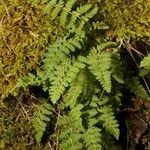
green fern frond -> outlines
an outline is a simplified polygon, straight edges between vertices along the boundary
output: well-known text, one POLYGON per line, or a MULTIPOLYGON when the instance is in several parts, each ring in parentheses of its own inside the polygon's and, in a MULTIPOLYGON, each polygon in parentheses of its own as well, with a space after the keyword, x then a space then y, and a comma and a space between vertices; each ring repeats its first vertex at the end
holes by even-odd
POLYGON ((102 124, 105 129, 117 139, 119 138, 119 125, 114 116, 113 109, 112 110, 111 106, 107 105, 100 107, 99 111, 101 114, 99 117, 99 119, 103 122, 102 124))
POLYGON ((131 77, 126 83, 126 88, 130 90, 132 94, 133 93, 138 97, 140 97, 144 99, 148 99, 149 97, 148 93, 147 92, 143 86, 143 85, 140 84, 140 81, 138 77, 131 77))
MULTIPOLYGON (((70 29, 70 28, 75 30, 75 27, 78 19, 80 19, 79 23, 80 21, 81 23, 81 15, 82 15, 88 11, 88 9, 89 11, 92 6, 91 4, 86 4, 88 5, 85 5, 78 7, 76 11, 73 11, 68 24, 67 28, 70 29)), ((85 20, 87 19, 83 20, 83 22, 87 21, 85 20)))
POLYGON ((68 115, 65 115, 59 118, 57 122, 57 125, 60 127, 61 131, 59 137, 60 142, 60 146, 62 150, 77 150, 82 149, 81 139, 82 137, 82 133, 84 130, 83 126, 82 125, 82 120, 81 116, 82 114, 81 110, 83 107, 83 105, 78 105, 71 109, 71 110, 68 115))
POLYGON ((69 53, 70 54, 72 51, 73 53, 76 49, 80 49, 81 48, 82 40, 84 39, 80 38, 76 38, 66 39, 66 36, 65 38, 57 40, 54 44, 49 46, 48 49, 47 53, 45 55, 45 59, 43 60, 44 64, 43 67, 45 71, 46 69, 45 74, 45 78, 44 76, 43 80, 49 79, 51 82, 51 77, 54 70, 55 70, 55 66, 59 65, 61 62, 67 59, 69 53))
POLYGON ((34 129, 36 132, 35 139, 36 137, 36 141, 39 145, 41 141, 41 140, 46 129, 47 123, 48 122, 50 121, 50 116, 52 115, 52 111, 53 109, 51 105, 46 102, 42 103, 44 104, 38 105, 36 106, 36 110, 34 112, 32 122, 34 129))
POLYGON ((44 14, 49 14, 53 11, 51 10, 55 8, 53 7, 57 4, 57 0, 51 0, 51 2, 50 0, 44 9, 43 13, 44 11, 44 14))
POLYGON ((99 50, 95 48, 93 48, 90 53, 87 57, 89 66, 89 70, 94 74, 92 75, 95 75, 97 80, 101 83, 104 89, 109 93, 110 93, 111 89, 111 74, 110 70, 111 66, 111 54, 107 52, 99 52, 99 50))
POLYGON ((57 101, 63 93, 65 90, 65 88, 69 86, 69 84, 73 82, 73 81, 77 76, 81 69, 82 69, 86 66, 83 63, 76 61, 72 63, 70 60, 71 59, 66 59, 66 61, 65 61, 60 65, 55 68, 56 69, 53 73, 54 75, 55 76, 51 77, 51 83, 52 87, 51 85, 50 90, 51 99, 53 103, 56 103, 57 101))
POLYGON ((62 9, 62 8, 64 5, 62 4, 64 4, 63 0, 59 0, 59 1, 56 6, 58 7, 55 7, 53 11, 51 13, 51 19, 53 20, 57 17, 59 13, 62 9))
POLYGON ((92 127, 88 129, 87 130, 83 135, 83 140, 85 145, 85 149, 88 150, 102 150, 102 144, 101 146, 102 140, 101 129, 100 129, 96 127, 92 127))
POLYGON ((18 88, 23 87, 21 88, 25 89, 29 86, 36 86, 34 85, 38 86, 39 82, 38 76, 37 78, 34 74, 30 73, 28 73, 27 75, 19 79, 18 80, 17 85, 16 83, 16 88, 18 88))
POLYGON ((87 13, 85 15, 84 20, 85 18, 87 22, 90 18, 91 18, 97 13, 98 9, 99 8, 95 5, 96 6, 87 13))
POLYGON ((77 79, 70 85, 70 88, 67 93, 64 97, 64 101, 65 107, 71 106, 69 107, 71 108, 75 107, 76 103, 77 105, 77 100, 81 93, 83 89, 83 83, 84 81, 79 82, 81 81, 77 79))
POLYGON ((67 1, 66 5, 64 7, 60 17, 60 23, 63 27, 66 23, 67 17, 71 10, 73 6, 77 0, 71 0, 67 1))
POLYGON ((142 67, 148 70, 150 70, 150 53, 148 56, 144 57, 140 64, 141 69, 142 67))

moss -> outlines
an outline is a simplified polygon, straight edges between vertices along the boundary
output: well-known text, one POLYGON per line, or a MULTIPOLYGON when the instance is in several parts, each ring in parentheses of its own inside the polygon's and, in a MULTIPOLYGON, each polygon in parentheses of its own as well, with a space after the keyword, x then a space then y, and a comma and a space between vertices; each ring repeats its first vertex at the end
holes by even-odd
POLYGON ((21 94, 20 97, 14 98, 13 97, 4 100, 4 106, 0 105, 0 149, 5 150, 26 150, 32 148, 30 147, 34 147, 34 132, 30 119, 32 115, 34 106, 32 104, 34 99, 32 99, 29 95, 28 100, 27 98, 25 102, 23 99, 25 98, 25 94, 21 94))
POLYGON ((1 17, 0 24, 0 66, 1 71, 0 76, 0 96, 2 93, 2 97, 6 97, 10 92, 11 94, 12 89, 15 85, 18 78, 24 75, 38 66, 39 61, 42 57, 44 52, 47 45, 55 40, 59 35, 63 34, 62 30, 52 22, 50 22, 48 17, 46 17, 42 12, 43 5, 39 5, 35 7, 31 6, 28 0, 14 0, 10 1, 4 0, 3 3, 0 3, 0 13, 1 17))
POLYGON ((128 0, 124 1, 120 0, 107 0, 104 2, 102 2, 102 12, 106 22, 110 24, 112 26, 112 30, 115 37, 116 36, 126 38, 141 38, 150 37, 150 30, 149 26, 150 22, 150 1, 148 0, 128 0))

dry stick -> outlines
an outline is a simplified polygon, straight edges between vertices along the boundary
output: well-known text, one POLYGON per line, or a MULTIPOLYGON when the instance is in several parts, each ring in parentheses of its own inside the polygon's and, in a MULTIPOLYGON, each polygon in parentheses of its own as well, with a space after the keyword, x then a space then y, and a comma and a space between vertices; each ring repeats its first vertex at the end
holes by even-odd
POLYGON ((50 150, 54 150, 53 149, 51 145, 49 141, 48 143, 48 147, 49 145, 50 150))

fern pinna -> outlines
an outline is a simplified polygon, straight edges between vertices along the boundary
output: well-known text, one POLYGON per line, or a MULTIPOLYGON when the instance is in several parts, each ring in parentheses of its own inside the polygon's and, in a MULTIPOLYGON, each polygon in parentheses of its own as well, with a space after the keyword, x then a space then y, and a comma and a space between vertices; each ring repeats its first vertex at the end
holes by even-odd
MULTIPOLYGON (((28 86, 41 86, 45 92, 48 92, 51 105, 48 102, 39 106, 33 117, 33 126, 36 132, 36 140, 39 145, 40 143, 46 128, 46 122, 50 122, 51 117, 56 118, 55 121, 54 130, 50 137, 53 149, 57 148, 64 150, 79 150, 77 149, 99 150, 107 148, 105 144, 109 142, 104 140, 106 138, 111 139, 112 137, 118 139, 119 137, 119 126, 115 117, 116 108, 113 104, 118 104, 120 100, 121 94, 120 88, 124 83, 124 78, 120 53, 117 47, 117 43, 105 40, 99 42, 95 40, 89 39, 89 35, 92 30, 100 30, 100 22, 98 28, 90 19, 97 14, 98 8, 97 6, 90 3, 81 5, 79 6, 75 4, 77 0, 68 0, 64 1, 60 0, 56 1, 57 0, 32 0, 32 5, 37 5, 41 3, 46 6, 43 12, 44 14, 49 16, 50 20, 60 26, 64 29, 64 36, 59 38, 52 44, 48 45, 42 63, 41 71, 37 72, 36 75, 29 74, 18 81, 17 88, 21 87, 25 88, 28 86), (91 30, 87 30, 86 22, 91 30), (90 47, 88 41, 92 41, 90 47), (105 132, 107 136, 105 137, 105 132)), ((129 80, 125 82, 126 88, 131 90, 132 93, 139 95, 139 94, 135 88, 131 88, 130 82, 129 80)), ((131 77, 132 81, 141 92, 144 91, 139 84, 136 79, 131 77)), ((141 63, 141 67, 146 67, 145 62, 141 63)), ((111 142, 111 146, 113 147, 113 142, 111 142)), ((102 24, 102 29, 105 27, 102 24)))

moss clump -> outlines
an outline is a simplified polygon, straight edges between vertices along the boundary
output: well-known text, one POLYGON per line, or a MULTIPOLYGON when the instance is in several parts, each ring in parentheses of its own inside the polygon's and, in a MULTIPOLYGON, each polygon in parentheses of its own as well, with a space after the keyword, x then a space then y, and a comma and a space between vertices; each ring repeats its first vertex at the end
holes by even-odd
POLYGON ((5 98, 10 92, 11 94, 12 89, 15 85, 18 78, 24 75, 29 71, 36 68, 39 62, 43 55, 46 46, 50 43, 54 41, 56 37, 63 33, 62 30, 51 22, 49 20, 43 13, 43 6, 39 5, 35 7, 31 6, 28 0, 10 0, 12 1, 3 0, 0 4, 0 17, 1 15, 0 24, 0 84, 1 82, 0 89, 0 95, 5 98))
POLYGON ((31 149, 31 147, 34 147, 34 132, 30 119, 32 115, 34 107, 33 104, 33 99, 30 97, 32 96, 25 97, 28 98, 24 103, 25 94, 21 94, 20 97, 14 98, 13 97, 4 100, 3 107, 1 104, 0 107, 0 149, 3 150, 12 150, 10 149, 17 150, 24 150, 31 149))
POLYGON ((112 28, 114 36, 122 37, 124 38, 128 38, 132 37, 133 38, 137 38, 150 37, 150 30, 149 26, 150 22, 150 1, 148 0, 129 0, 125 1, 119 0, 107 0, 103 2, 102 3, 102 9, 105 20, 105 21, 113 26, 112 28))

